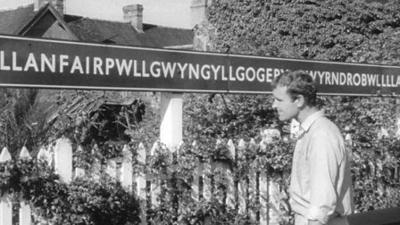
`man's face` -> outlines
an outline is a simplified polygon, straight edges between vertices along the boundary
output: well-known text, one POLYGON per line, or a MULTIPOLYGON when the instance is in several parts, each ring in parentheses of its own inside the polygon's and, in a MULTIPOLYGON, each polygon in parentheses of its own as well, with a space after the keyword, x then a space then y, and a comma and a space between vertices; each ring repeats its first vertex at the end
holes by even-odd
POLYGON ((299 112, 299 108, 297 102, 298 101, 293 100, 287 91, 287 87, 283 86, 277 86, 273 91, 272 93, 274 98, 274 101, 272 107, 277 110, 279 117, 280 120, 283 121, 289 120, 297 117, 297 116, 299 112))

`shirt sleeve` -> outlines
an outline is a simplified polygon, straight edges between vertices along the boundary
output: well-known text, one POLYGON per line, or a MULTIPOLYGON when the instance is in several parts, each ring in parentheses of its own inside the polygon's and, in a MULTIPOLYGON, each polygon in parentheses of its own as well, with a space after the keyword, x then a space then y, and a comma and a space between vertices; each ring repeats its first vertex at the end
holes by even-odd
POLYGON ((340 161, 340 157, 341 147, 340 138, 324 131, 317 134, 313 139, 308 154, 309 159, 310 183, 310 207, 308 210, 306 217, 310 220, 317 220, 326 225, 330 215, 334 214, 338 197, 336 191, 336 186, 340 161))

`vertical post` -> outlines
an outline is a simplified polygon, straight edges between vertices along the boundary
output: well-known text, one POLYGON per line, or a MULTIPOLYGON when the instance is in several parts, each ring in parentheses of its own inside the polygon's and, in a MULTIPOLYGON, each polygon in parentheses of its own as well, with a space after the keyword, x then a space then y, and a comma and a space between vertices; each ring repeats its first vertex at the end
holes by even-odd
POLYGON ((92 149, 91 151, 92 155, 95 155, 94 159, 91 166, 91 171, 90 173, 94 180, 96 181, 100 181, 101 176, 102 172, 102 163, 99 157, 95 157, 99 155, 99 149, 97 144, 95 144, 92 149))
POLYGON ((182 140, 182 107, 183 103, 182 94, 176 93, 161 93, 161 117, 162 115, 160 130, 160 139, 161 143, 165 144, 171 152, 175 152, 182 140))
POLYGON ((268 176, 266 172, 264 171, 263 170, 260 174, 259 179, 259 189, 260 195, 259 193, 260 209, 260 225, 269 225, 269 217, 268 202, 269 198, 268 187, 268 176))
POLYGON ((400 96, 398 96, 396 100, 396 106, 397 106, 396 110, 396 114, 395 116, 397 117, 396 126, 397 124, 397 128, 396 135, 395 133, 397 139, 400 139, 400 96))
POLYGON ((37 155, 37 160, 40 161, 46 162, 49 167, 51 167, 53 163, 53 158, 52 154, 49 147, 48 149, 47 147, 47 149, 43 146, 42 146, 39 151, 37 155))
POLYGON ((202 164, 202 173, 203 187, 202 191, 203 191, 202 195, 207 202, 211 201, 212 196, 213 196, 212 188, 213 165, 212 161, 210 159, 208 160, 202 164))
MULTIPOLYGON (((396 131, 395 135, 398 140, 400 140, 400 96, 397 96, 396 101, 396 107, 397 105, 396 111, 396 115, 397 119, 396 123, 397 127, 397 131, 396 131)), ((395 169, 395 177, 399 183, 400 180, 400 174, 398 165, 395 169)))
POLYGON ((137 161, 139 165, 140 170, 135 174, 136 192, 139 198, 140 202, 141 211, 140 213, 141 223, 139 224, 143 225, 147 224, 146 219, 147 200, 146 189, 146 150, 143 144, 144 143, 140 143, 137 152, 137 161))
POLYGON ((280 189, 279 184, 274 181, 271 179, 269 179, 268 184, 268 195, 269 203, 270 207, 268 211, 269 223, 269 225, 278 225, 279 223, 279 215, 280 201, 280 197, 282 194, 280 191, 280 189))
MULTIPOLYGON (((193 200, 200 201, 200 177, 202 173, 201 168, 201 164, 199 160, 197 159, 196 165, 197 165, 193 174, 193 179, 191 188, 192 192, 191 195, 193 200)), ((198 150, 197 142, 195 140, 192 144, 193 151, 195 152, 199 151, 198 150)))
MULTIPOLYGON (((159 195, 161 195, 161 174, 152 174, 151 179, 150 189, 151 191, 151 206, 158 207, 160 204, 160 197, 164 197, 159 195)), ((153 156, 155 155, 156 151, 158 151, 160 147, 158 143, 159 142, 155 142, 150 152, 150 155, 153 156)))
MULTIPOLYGON (((251 205, 258 204, 259 189, 258 188, 258 175, 256 170, 252 168, 251 168, 249 173, 248 176, 249 181, 248 184, 248 194, 249 198, 247 201, 247 205, 248 211, 250 218, 255 223, 258 219, 258 209, 257 209, 253 207, 248 207, 251 205)), ((257 147, 257 145, 253 137, 250 141, 248 148, 248 151, 255 152, 257 147)))
MULTIPOLYGON (((31 213, 31 209, 28 203, 21 197, 20 201, 19 218, 19 224, 22 225, 30 225, 32 224, 31 213)), ((31 157, 27 148, 24 146, 22 149, 20 154, 19 157, 22 160, 30 160, 31 158, 31 157)))
POLYGON ((59 175, 61 180, 66 183, 70 183, 72 180, 72 174, 73 170, 72 165, 73 158, 72 157, 72 146, 70 141, 66 138, 62 138, 57 140, 55 150, 55 172, 59 175))
MULTIPOLYGON (((6 193, 1 196, 0 197, 0 225, 11 225, 12 223, 12 203, 7 193, 6 193)), ((11 161, 11 156, 7 148, 3 148, 3 149, 0 155, 0 163, 5 163, 3 162, 11 161)))
POLYGON ((124 145, 123 152, 123 159, 121 169, 121 183, 124 188, 131 193, 132 189, 133 175, 132 156, 133 158, 132 153, 127 145, 124 145))
POLYGON ((117 164, 116 159, 109 159, 107 162, 106 172, 112 179, 112 180, 116 182, 118 180, 117 171, 117 164))
MULTIPOLYGON (((242 178, 242 179, 238 181, 238 213, 244 215, 246 214, 246 204, 248 193, 247 195, 248 187, 247 182, 245 178, 242 178)), ((239 142, 238 147, 238 155, 243 154, 243 153, 246 149, 246 144, 244 140, 242 138, 239 142)))
MULTIPOLYGON (((217 200, 220 204, 226 204, 227 194, 227 190, 220 189, 221 186, 228 187, 228 183, 227 181, 229 168, 229 164, 225 162, 215 161, 216 162, 212 162, 211 178, 212 184, 211 182, 212 187, 211 192, 212 190, 212 197, 217 200)), ((216 145, 215 148, 218 149, 226 147, 226 144, 221 140, 223 139, 217 139, 216 145)))
POLYGON ((231 138, 227 144, 230 153, 230 157, 232 161, 231 167, 227 171, 227 194, 226 203, 229 208, 234 209, 235 209, 236 205, 236 198, 235 196, 236 192, 235 177, 235 173, 234 169, 236 166, 236 150, 233 142, 231 138))
MULTIPOLYGON (((74 178, 83 177, 85 176, 85 172, 86 173, 84 168, 82 168, 75 166, 74 178)), ((83 149, 81 145, 80 144, 77 148, 76 152, 78 153, 82 153, 83 151, 83 149)))

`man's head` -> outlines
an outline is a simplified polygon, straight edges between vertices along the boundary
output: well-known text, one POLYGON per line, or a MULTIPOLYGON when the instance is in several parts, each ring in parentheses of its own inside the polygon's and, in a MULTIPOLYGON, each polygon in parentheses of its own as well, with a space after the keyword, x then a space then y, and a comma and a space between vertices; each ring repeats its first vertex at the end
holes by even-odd
POLYGON ((304 109, 308 107, 316 107, 316 96, 317 90, 312 78, 309 74, 303 71, 294 71, 285 73, 276 78, 272 84, 273 86, 273 91, 274 101, 273 106, 278 112, 280 121, 289 120, 293 118, 298 118, 300 112, 304 109))

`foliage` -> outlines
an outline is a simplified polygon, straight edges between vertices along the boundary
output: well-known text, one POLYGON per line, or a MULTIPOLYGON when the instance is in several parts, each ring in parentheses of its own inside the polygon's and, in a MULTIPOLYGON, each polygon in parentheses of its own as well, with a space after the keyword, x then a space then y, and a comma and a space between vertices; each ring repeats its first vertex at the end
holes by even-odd
MULTIPOLYGON (((130 93, 85 91, 10 89, 1 89, 4 96, 2 104, 2 119, 0 125, 2 143, 12 150, 18 149, 25 144, 33 150, 33 156, 40 146, 62 136, 73 139, 74 149, 79 149, 74 152, 74 165, 80 168, 89 169, 93 162, 103 163, 111 158, 120 157, 122 153, 122 146, 139 140, 145 144, 154 143, 157 137, 150 133, 157 133, 156 125, 158 120, 153 112, 144 113, 145 107, 140 97, 145 97, 146 105, 150 104, 148 95, 135 94, 131 99, 136 99, 131 108, 105 108, 100 106, 107 100, 118 100, 123 93, 129 97, 130 93), (118 131, 107 129, 115 125, 122 127, 118 131), (145 118, 153 123, 139 124, 145 118), (112 134, 118 134, 114 139, 112 134)), ((138 224, 138 204, 133 193, 128 193, 124 190, 110 178, 101 178, 101 182, 96 182, 86 177, 80 180, 75 180, 69 185, 63 184, 54 173, 43 165, 37 166, 33 162, 20 161, 7 163, 0 168, 0 187, 1 193, 11 192, 16 200, 21 194, 34 208, 36 220, 45 223, 50 222, 54 224, 128 224, 138 224)), ((143 167, 135 163, 135 173, 143 167)), ((13 151, 11 155, 16 156, 19 152, 13 151)))
MULTIPOLYGON (((227 171, 231 171, 233 181, 237 186, 240 181, 248 184, 250 176, 257 178, 262 174, 275 175, 274 180, 282 185, 287 181, 279 177, 287 177, 289 173, 287 164, 290 164, 291 151, 282 151, 281 146, 289 146, 294 143, 280 137, 279 131, 275 130, 276 136, 269 140, 261 135, 257 137, 257 145, 254 139, 246 144, 240 146, 236 151, 236 157, 232 155, 227 147, 226 139, 220 139, 216 142, 210 142, 206 147, 210 148, 206 152, 202 152, 196 142, 182 145, 173 155, 162 143, 156 144, 148 160, 149 176, 152 180, 152 184, 159 188, 159 194, 156 200, 158 204, 152 205, 148 212, 150 224, 232 224, 243 225, 257 224, 247 212, 238 212, 238 203, 232 206, 225 203, 228 193, 233 194, 234 190, 228 191, 228 179, 227 171), (193 193, 193 183, 198 176, 197 186, 201 191, 197 194, 193 193), (283 154, 275 155, 272 150, 277 147, 281 149, 276 151, 283 154), (199 173, 199 168, 203 168, 204 178, 199 173), (210 191, 210 195, 207 194, 206 188, 210 191)), ((282 223, 290 220, 287 197, 284 193, 282 196, 276 196, 280 202, 276 207, 280 209, 282 223)), ((247 208, 258 214, 261 207, 258 198, 254 195, 251 199, 246 200, 247 208)))
POLYGON ((57 97, 55 101, 59 106, 54 110, 51 120, 53 130, 49 135, 56 138, 63 136, 69 137, 79 144, 89 144, 92 142, 101 143, 113 141, 114 142, 124 142, 126 143, 130 141, 129 132, 137 129, 145 113, 145 105, 139 94, 109 91, 105 92, 95 91, 61 91, 63 92, 54 93, 57 97))
POLYGON ((45 109, 39 106, 35 101, 38 91, 34 89, 18 89, 0 88, 0 142, 7 146, 11 149, 15 149, 26 144, 33 147, 38 145, 39 142, 43 140, 43 137, 46 132, 46 122, 43 117, 46 113, 45 109))
MULTIPOLYGON (((328 0, 324 1, 306 0, 275 0, 271 1, 249 0, 239 1, 215 0, 209 8, 208 22, 201 25, 198 30, 208 33, 209 41, 207 50, 227 53, 323 60, 398 65, 400 20, 398 12, 400 7, 397 1, 392 0, 380 2, 355 0, 347 1, 328 0)), ((400 206, 397 169, 399 165, 399 142, 396 135, 399 107, 397 98, 365 97, 321 97, 327 115, 347 134, 351 135, 353 142, 347 146, 354 152, 354 163, 353 168, 355 191, 356 211, 366 211, 381 208, 400 206), (388 135, 382 135, 386 130, 388 135)), ((247 136, 248 133, 256 133, 261 128, 275 127, 287 133, 287 124, 280 124, 271 109, 271 102, 269 96, 235 96, 223 95, 220 100, 214 100, 216 95, 200 97, 196 95, 186 108, 189 115, 188 135, 204 141, 207 146, 207 138, 247 136), (265 117, 258 117, 256 108, 263 108, 265 117)), ((279 155, 289 146, 281 146, 271 150, 279 155)), ((254 154, 249 157, 258 158, 262 155, 254 154)))
POLYGON ((398 40, 395 33, 399 30, 400 22, 398 15, 399 6, 396 1, 392 0, 384 4, 376 2, 368 2, 361 0, 327 0, 323 1, 309 0, 305 1, 291 0, 262 1, 254 0, 239 1, 234 3, 226 0, 216 0, 210 9, 209 20, 216 28, 217 34, 214 43, 217 51, 252 54, 257 55, 282 56, 294 58, 319 59, 336 61, 388 63, 398 60, 395 44, 398 40))
POLYGON ((117 183, 106 177, 99 182, 85 178, 79 178, 68 184, 59 181, 59 177, 43 162, 38 162, 34 160, 24 160, 11 161, 0 164, 0 190, 2 195, 6 192, 18 200, 20 197, 33 206, 33 210, 38 220, 42 220, 52 224, 101 224, 139 224, 139 205, 133 194, 127 192, 117 183))
POLYGON ((347 134, 351 135, 352 140, 348 147, 353 151, 353 165, 352 169, 354 181, 355 196, 355 200, 357 211, 366 211, 383 208, 398 207, 400 203, 399 188, 399 178, 395 171, 399 169, 400 145, 400 137, 395 133, 400 131, 397 124, 400 118, 396 117, 398 110, 396 99, 392 99, 375 97, 376 98, 337 98, 327 102, 325 108, 329 112, 331 119, 337 122, 342 129, 347 134))
POLYGON ((283 125, 274 117, 275 113, 274 110, 268 106, 268 102, 272 104, 272 98, 260 95, 249 96, 247 95, 222 95, 220 94, 214 95, 189 94, 185 96, 184 102, 185 122, 184 120, 185 132, 184 137, 189 137, 193 140, 199 140, 211 138, 235 138, 239 136, 245 139, 249 139, 258 135, 261 129, 267 126, 274 126, 283 125))

